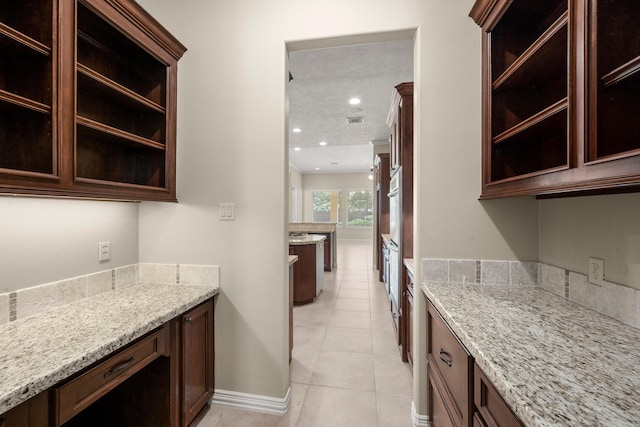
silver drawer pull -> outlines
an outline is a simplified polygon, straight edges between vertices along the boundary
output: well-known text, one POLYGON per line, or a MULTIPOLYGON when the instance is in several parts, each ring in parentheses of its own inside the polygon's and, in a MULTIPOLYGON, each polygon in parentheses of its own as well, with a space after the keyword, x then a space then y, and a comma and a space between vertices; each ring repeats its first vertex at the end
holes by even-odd
POLYGON ((104 374, 103 378, 107 378, 122 371, 126 369, 131 365, 134 360, 134 356, 131 356, 131 358, 119 365, 104 374))
POLYGON ((186 323, 191 324, 193 321, 192 317, 188 317, 190 318, 186 318, 185 321, 186 323))
POLYGON ((449 353, 446 352, 441 348, 439 352, 439 356, 442 361, 450 367, 452 366, 452 359, 449 353))

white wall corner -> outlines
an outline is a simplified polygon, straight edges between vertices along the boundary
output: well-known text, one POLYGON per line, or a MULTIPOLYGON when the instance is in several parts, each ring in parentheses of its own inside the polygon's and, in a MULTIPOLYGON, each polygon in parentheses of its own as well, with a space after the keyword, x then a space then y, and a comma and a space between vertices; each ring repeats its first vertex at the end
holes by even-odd
POLYGON ((262 413, 276 415, 284 415, 287 413, 291 403, 291 388, 289 387, 286 394, 283 398, 276 398, 268 396, 250 394, 231 391, 226 390, 216 389, 210 403, 234 407, 245 410, 262 413))
POLYGON ((412 422, 414 427, 431 427, 432 425, 427 415, 421 415, 416 412, 415 406, 413 401, 412 400, 411 407, 411 416, 412 422))

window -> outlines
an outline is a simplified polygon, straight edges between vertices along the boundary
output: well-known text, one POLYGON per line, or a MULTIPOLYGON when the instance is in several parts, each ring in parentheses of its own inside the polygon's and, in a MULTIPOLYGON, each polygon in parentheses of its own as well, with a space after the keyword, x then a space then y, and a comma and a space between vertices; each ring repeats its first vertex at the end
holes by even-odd
POLYGON ((293 185, 292 187, 290 202, 290 215, 289 222, 302 222, 302 189, 293 185))
POLYGON ((348 209, 347 216, 348 226, 373 226, 373 190, 348 190, 348 199, 347 203, 348 209))
POLYGON ((313 190, 313 222, 332 222, 342 224, 342 191, 334 190, 313 190))

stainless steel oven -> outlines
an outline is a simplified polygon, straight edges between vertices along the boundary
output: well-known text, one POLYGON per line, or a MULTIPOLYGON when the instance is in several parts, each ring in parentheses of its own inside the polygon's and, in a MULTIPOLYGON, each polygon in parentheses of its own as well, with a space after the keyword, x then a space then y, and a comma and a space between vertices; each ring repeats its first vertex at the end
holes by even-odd
POLYGON ((401 243, 402 235, 401 230, 402 226, 401 207, 401 198, 400 185, 402 173, 402 167, 398 167, 393 173, 390 184, 389 203, 390 238, 389 253, 389 294, 391 302, 391 309, 394 320, 394 326, 396 326, 396 336, 397 334, 397 320, 400 315, 400 287, 401 283, 400 279, 401 263, 399 252, 402 242, 401 243))
POLYGON ((401 227, 401 200, 400 185, 402 172, 402 168, 398 166, 391 178, 390 185, 390 192, 388 193, 389 201, 389 215, 390 235, 390 239, 395 245, 399 247, 401 243, 400 241, 401 235, 400 231, 401 227))

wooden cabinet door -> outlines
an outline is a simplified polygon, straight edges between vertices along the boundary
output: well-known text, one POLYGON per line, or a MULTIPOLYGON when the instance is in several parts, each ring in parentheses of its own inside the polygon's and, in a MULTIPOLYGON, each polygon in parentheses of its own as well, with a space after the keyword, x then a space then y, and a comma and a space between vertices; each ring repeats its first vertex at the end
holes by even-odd
POLYGON ((0 415, 0 427, 46 427, 50 424, 48 418, 49 412, 49 407, 48 403, 49 393, 45 391, 21 404, 17 406, 5 413, 0 415))
POLYGON ((208 301, 182 316, 183 340, 182 353, 183 373, 182 404, 183 426, 188 426, 207 403, 213 393, 214 381, 214 354, 213 342, 214 338, 213 321, 213 301, 208 301))

